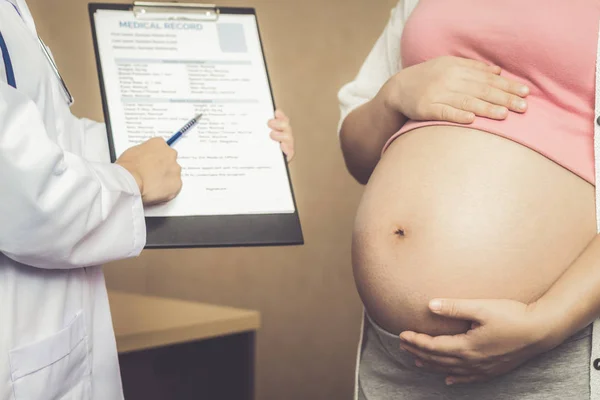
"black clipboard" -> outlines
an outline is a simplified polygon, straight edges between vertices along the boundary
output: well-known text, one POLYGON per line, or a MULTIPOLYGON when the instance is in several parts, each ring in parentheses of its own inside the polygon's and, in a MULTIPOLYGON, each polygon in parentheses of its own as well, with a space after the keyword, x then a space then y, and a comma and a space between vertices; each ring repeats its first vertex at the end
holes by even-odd
MULTIPOLYGON (((147 237, 146 249, 171 248, 219 247, 294 245, 303 245, 304 241, 290 174, 286 164, 286 170, 295 212, 291 213, 275 214, 231 215, 175 217, 146 217, 147 237)), ((131 4, 91 3, 88 6, 98 73, 105 121, 107 127, 109 148, 112 162, 116 160, 114 143, 112 137, 110 117, 101 64, 94 15, 99 10, 117 10, 145 14, 153 9, 158 12, 182 12, 196 15, 206 20, 215 20, 222 14, 244 14, 256 16, 255 8, 217 7, 213 5, 182 3, 144 3, 131 4)), ((259 30, 258 32, 272 100, 273 95, 259 30)))

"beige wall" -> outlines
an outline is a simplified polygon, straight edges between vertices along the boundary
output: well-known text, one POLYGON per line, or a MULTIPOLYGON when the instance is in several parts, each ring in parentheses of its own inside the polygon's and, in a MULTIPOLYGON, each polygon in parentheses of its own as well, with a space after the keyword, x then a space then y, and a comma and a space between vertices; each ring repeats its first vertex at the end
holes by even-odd
MULTIPOLYGON (((257 392, 259 400, 333 400, 350 398, 361 308, 354 286, 350 264, 350 240, 353 217, 362 190, 345 171, 336 136, 338 117, 336 93, 340 86, 352 78, 383 27, 395 0, 228 0, 220 5, 256 6, 276 101, 291 117, 297 139, 298 158, 290 167, 307 244, 301 247, 234 249, 208 249, 165 251, 146 251, 140 258, 106 266, 108 287, 124 290, 260 310, 264 325, 258 336, 257 392)), ((59 66, 76 99, 73 109, 78 116, 103 119, 86 2, 81 0, 28 0, 40 34, 53 50, 59 66)))

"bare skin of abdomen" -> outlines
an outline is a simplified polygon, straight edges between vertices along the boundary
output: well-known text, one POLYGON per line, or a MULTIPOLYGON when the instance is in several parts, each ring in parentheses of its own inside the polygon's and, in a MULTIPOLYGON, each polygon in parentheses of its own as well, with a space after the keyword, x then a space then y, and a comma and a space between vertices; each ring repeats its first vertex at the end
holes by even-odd
POLYGON ((502 137, 462 127, 430 126, 411 131, 396 139, 382 157, 367 186, 356 217, 353 242, 353 265, 356 284, 368 314, 383 328, 395 334, 408 330, 434 335, 466 332, 470 323, 441 318, 430 313, 427 303, 434 298, 493 298, 512 299, 528 303, 543 295, 585 248, 595 235, 594 186, 534 151, 502 137))

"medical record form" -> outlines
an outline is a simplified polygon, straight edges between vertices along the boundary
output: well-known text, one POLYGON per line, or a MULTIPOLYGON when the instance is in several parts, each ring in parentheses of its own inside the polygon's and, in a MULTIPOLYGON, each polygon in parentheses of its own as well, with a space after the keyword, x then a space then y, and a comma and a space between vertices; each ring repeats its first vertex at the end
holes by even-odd
MULTIPOLYGON (((90 8, 109 144, 113 161, 129 148, 156 136, 162 137, 166 140, 194 116, 203 114, 198 124, 174 143, 182 169, 183 189, 176 199, 166 204, 147 208, 145 212, 148 222, 154 217, 170 219, 183 217, 284 215, 293 216, 295 230, 300 230, 293 193, 285 159, 277 143, 270 139, 267 121, 273 117, 274 105, 254 9, 219 9, 208 6, 183 5, 164 3, 144 3, 141 7, 111 4, 91 4, 90 8)), ((255 217, 251 225, 260 224, 260 220, 255 217)), ((235 220, 220 220, 226 224, 235 220)))

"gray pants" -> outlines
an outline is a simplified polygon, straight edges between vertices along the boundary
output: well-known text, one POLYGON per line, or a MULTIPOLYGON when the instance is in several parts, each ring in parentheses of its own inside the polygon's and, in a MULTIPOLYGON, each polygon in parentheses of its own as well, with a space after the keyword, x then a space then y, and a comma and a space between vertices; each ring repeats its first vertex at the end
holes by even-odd
POLYGON ((357 380, 357 399, 362 400, 535 400, 581 400, 588 399, 590 395, 589 380, 591 348, 591 325, 574 335, 558 347, 531 360, 512 372, 488 382, 467 385, 445 386, 443 375, 422 371, 414 365, 414 359, 411 355, 400 350, 400 342, 398 337, 382 329, 367 316, 364 320, 363 335, 358 357, 357 380))

